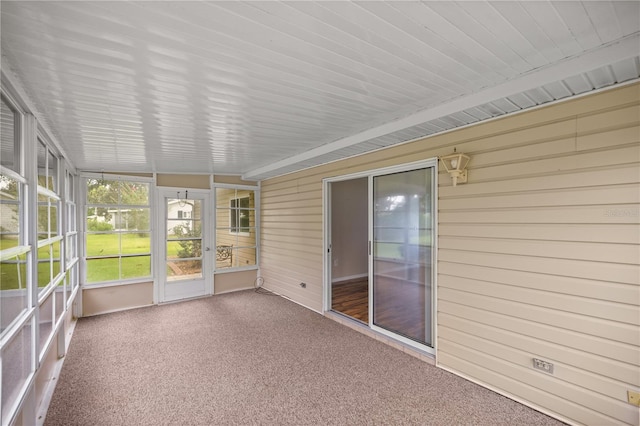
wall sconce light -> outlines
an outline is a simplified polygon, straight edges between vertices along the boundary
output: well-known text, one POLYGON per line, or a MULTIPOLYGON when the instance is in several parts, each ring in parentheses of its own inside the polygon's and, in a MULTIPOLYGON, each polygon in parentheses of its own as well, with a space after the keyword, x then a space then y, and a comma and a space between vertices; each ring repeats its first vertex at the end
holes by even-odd
POLYGON ((457 153, 454 148, 454 153, 441 157, 440 159, 446 170, 450 175, 452 179, 453 186, 455 186, 459 183, 467 183, 467 172, 466 168, 470 159, 470 157, 462 153, 457 153))

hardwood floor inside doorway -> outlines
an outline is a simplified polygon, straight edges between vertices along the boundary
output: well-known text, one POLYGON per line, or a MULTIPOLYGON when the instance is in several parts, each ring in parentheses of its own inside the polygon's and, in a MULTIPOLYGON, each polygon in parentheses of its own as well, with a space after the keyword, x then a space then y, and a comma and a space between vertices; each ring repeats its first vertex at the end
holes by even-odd
POLYGON ((365 277, 364 279, 350 281, 339 283, 332 284, 332 309, 368 324, 368 281, 365 277))

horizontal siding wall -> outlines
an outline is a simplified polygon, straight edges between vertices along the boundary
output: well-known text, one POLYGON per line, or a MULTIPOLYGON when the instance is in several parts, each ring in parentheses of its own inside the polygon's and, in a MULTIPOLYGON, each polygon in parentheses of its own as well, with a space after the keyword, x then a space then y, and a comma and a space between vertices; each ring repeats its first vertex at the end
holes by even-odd
POLYGON ((315 310, 322 311, 322 178, 330 177, 445 155, 456 149, 471 156, 468 184, 453 187, 441 167, 439 192, 437 360, 439 365, 578 424, 640 424, 638 408, 627 403, 626 391, 640 389, 640 85, 634 84, 571 100, 418 141, 268 180, 262 183, 262 221, 261 272, 265 286, 315 310), (554 363, 553 376, 531 368, 534 357, 554 363))

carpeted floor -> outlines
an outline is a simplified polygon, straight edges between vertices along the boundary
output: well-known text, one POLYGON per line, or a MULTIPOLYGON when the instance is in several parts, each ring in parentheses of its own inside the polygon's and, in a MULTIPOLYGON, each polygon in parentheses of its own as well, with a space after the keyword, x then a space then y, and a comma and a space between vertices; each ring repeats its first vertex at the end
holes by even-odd
POLYGON ((186 302, 140 309, 79 320, 44 425, 219 425, 232 424, 359 425, 363 424, 406 425, 558 425, 562 423, 493 392, 430 365, 282 298, 245 291, 186 302))

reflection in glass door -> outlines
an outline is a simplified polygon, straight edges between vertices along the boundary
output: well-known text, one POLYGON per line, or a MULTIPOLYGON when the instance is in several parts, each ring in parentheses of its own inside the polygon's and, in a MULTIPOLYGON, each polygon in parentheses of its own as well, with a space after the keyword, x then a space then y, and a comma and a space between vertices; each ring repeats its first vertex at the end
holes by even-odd
POLYGON ((433 187, 433 167, 381 175, 373 177, 373 229, 372 274, 373 282, 372 325, 427 346, 432 346, 432 297, 433 187))
POLYGON ((207 294, 209 286, 205 285, 209 281, 207 271, 207 245, 205 223, 205 211, 207 207, 207 196, 203 194, 194 195, 190 192, 188 198, 180 198, 164 196, 165 223, 164 266, 164 297, 161 297, 162 301, 169 301, 200 296, 207 294))

